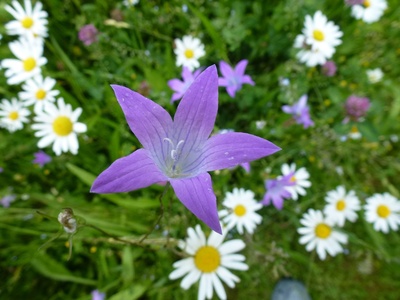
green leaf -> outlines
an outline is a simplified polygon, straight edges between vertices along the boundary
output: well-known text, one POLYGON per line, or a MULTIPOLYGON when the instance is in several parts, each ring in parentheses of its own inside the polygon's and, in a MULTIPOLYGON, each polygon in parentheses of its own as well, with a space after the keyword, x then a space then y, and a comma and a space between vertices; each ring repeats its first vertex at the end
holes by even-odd
POLYGON ((187 1, 185 1, 185 3, 196 16, 200 19, 211 38, 212 38, 214 47, 216 48, 219 56, 224 60, 228 61, 228 58, 226 49, 225 45, 221 36, 216 30, 212 24, 206 16, 199 10, 195 8, 192 4, 187 1))
POLYGON ((72 274, 60 263, 49 256, 43 253, 39 252, 31 261, 32 266, 41 274, 46 277, 50 278, 54 280, 63 281, 73 282, 82 284, 87 285, 96 285, 96 281, 89 279, 76 276, 72 274))
POLYGON ((109 300, 125 300, 127 299, 132 300, 139 299, 139 297, 141 297, 147 289, 147 287, 142 285, 135 285, 116 294, 109 298, 109 300))
POLYGON ((66 164, 68 165, 66 165, 69 171, 78 177, 81 181, 90 186, 92 185, 96 177, 96 176, 74 165, 69 163, 66 164))
POLYGON ((131 247, 127 246, 123 248, 122 259, 122 281, 124 282, 124 286, 129 286, 133 280, 134 278, 133 258, 132 251, 131 247))
POLYGON ((390 257, 389 253, 386 251, 385 246, 385 241, 382 237, 381 233, 375 231, 370 223, 369 223, 364 219, 362 219, 364 226, 374 245, 378 251, 383 257, 387 261, 390 257))

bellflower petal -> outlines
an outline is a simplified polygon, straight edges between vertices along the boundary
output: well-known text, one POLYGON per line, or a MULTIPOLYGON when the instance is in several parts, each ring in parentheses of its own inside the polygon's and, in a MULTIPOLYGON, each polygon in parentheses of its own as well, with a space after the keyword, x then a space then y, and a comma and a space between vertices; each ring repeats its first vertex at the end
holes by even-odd
POLYGON ((235 75, 234 71, 230 65, 224 61, 220 61, 219 66, 220 70, 222 74, 225 78, 229 78, 235 75))
POLYGON ((168 179, 157 167, 154 162, 150 157, 147 150, 143 149, 139 149, 128 156, 118 159, 97 177, 92 186, 91 192, 98 193, 109 193, 126 192, 146 187, 158 182, 168 181, 168 179))
POLYGON ((193 81, 194 77, 192 73, 189 68, 188 68, 184 66, 182 70, 182 71, 181 75, 184 82, 188 81, 190 81, 188 80, 193 81))
POLYGON ((249 75, 244 75, 242 78, 242 83, 244 84, 255 85, 255 83, 251 78, 249 75))
POLYGON ((202 164, 202 168, 206 171, 210 171, 233 167, 240 164, 261 158, 262 157, 270 155, 280 150, 280 148, 267 140, 261 138, 247 133, 229 132, 231 133, 219 134, 211 137, 207 142, 204 149, 204 156, 205 160, 202 164))
POLYGON ((218 85, 216 66, 211 66, 204 71, 201 75, 199 75, 186 92, 177 109, 174 119, 174 138, 178 141, 182 140, 186 141, 182 147, 182 151, 187 151, 188 148, 198 147, 206 141, 214 127, 218 106, 218 85))
POLYGON ((244 76, 246 67, 247 67, 248 61, 249 60, 242 60, 236 65, 235 70, 236 75, 241 76, 241 77, 244 76))
POLYGON ((162 165, 167 155, 164 145, 164 138, 168 136, 168 133, 172 127, 172 119, 168 112, 158 104, 131 90, 125 87, 116 85, 112 85, 117 99, 123 111, 128 124, 131 130, 136 136, 145 149, 147 149, 156 161, 157 165, 162 165))
POLYGON ((111 85, 114 91, 117 99, 123 111, 130 129, 135 135, 143 146, 145 148, 152 152, 156 148, 162 148, 163 139, 167 134, 168 130, 172 127, 172 119, 168 112, 158 104, 131 90, 125 87, 116 85, 111 85))
POLYGON ((188 209, 213 230, 221 234, 222 234, 222 230, 220 224, 217 209, 216 197, 213 191, 211 177, 208 173, 203 173, 196 177, 177 179, 171 179, 170 182, 178 198, 188 209))

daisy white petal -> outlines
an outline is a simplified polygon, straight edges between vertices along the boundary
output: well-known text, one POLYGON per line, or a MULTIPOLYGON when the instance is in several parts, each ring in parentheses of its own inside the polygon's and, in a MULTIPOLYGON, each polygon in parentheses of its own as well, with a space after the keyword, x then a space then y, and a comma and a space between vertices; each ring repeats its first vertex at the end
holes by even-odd
POLYGON ((388 193, 384 193, 382 194, 376 194, 366 199, 366 204, 364 207, 365 213, 365 217, 368 223, 373 223, 375 231, 381 231, 385 233, 388 233, 390 229, 395 231, 398 230, 398 225, 400 225, 400 201, 393 196, 388 193))
POLYGON ((191 36, 185 36, 181 39, 175 39, 175 47, 174 51, 177 57, 176 66, 182 66, 187 67, 191 71, 192 71, 200 66, 198 59, 205 55, 204 46, 199 39, 191 36))
POLYGON ((57 102, 57 106, 50 102, 45 104, 42 112, 39 111, 34 119, 36 123, 32 125, 32 129, 40 131, 39 133, 34 135, 43 137, 38 142, 38 148, 43 148, 53 143, 53 151, 58 155, 64 152, 70 152, 73 154, 77 154, 79 146, 76 133, 85 132, 86 130, 86 125, 81 122, 79 126, 75 126, 76 122, 73 121, 72 116, 73 113, 72 108, 69 104, 65 104, 63 99, 61 97, 57 102), (81 130, 76 131, 77 127, 81 130), (46 136, 43 132, 47 132, 46 136))
MULTIPOLYGON (((222 284, 221 280, 225 282, 232 289, 240 279, 229 271, 228 268, 240 270, 247 270, 248 266, 243 262, 245 259, 243 255, 234 253, 244 248, 245 244, 240 240, 232 240, 224 243, 217 239, 217 233, 212 232, 208 239, 197 238, 200 236, 205 236, 198 225, 195 229, 191 228, 188 229, 188 237, 185 242, 186 249, 198 249, 193 253, 189 253, 189 257, 174 263, 172 267, 176 268, 169 276, 170 280, 185 276, 181 283, 181 287, 185 289, 189 288, 194 282, 199 281, 198 299, 212 299, 214 290, 220 299, 226 299, 226 293, 222 284), (194 241, 196 245, 187 245, 194 241), (197 243, 200 241, 204 242, 201 244, 197 243)), ((226 228, 223 228, 223 238, 226 234, 226 228)))
POLYGON ((306 250, 311 251, 315 249, 320 259, 323 260, 326 258, 326 252, 333 256, 344 251, 341 244, 347 244, 347 237, 345 234, 338 232, 333 228, 333 224, 331 220, 326 219, 323 215, 321 211, 317 211, 310 209, 304 214, 300 223, 304 224, 303 220, 306 219, 308 225, 309 223, 308 229, 312 229, 311 233, 303 227, 298 229, 298 233, 303 234, 299 241, 302 244, 306 244, 306 250))
POLYGON ((14 98, 10 101, 5 99, 4 98, 0 104, 0 127, 6 128, 9 132, 13 132, 22 129, 24 124, 29 121, 27 117, 30 115, 30 111, 24 107, 23 103, 14 98))
POLYGON ((324 209, 324 212, 327 218, 332 220, 334 224, 338 225, 339 227, 343 227, 345 223, 345 220, 349 220, 351 222, 355 222, 358 217, 356 212, 361 208, 359 199, 356 196, 354 191, 350 191, 347 193, 343 186, 338 186, 336 189, 328 192, 325 198, 327 204, 324 209))
POLYGON ((257 225, 261 223, 262 219, 261 216, 256 213, 256 211, 262 209, 262 204, 258 203, 254 198, 254 193, 249 190, 234 188, 232 192, 227 192, 223 204, 226 208, 225 212, 223 211, 219 212, 220 217, 222 217, 222 222, 226 223, 228 229, 235 227, 238 231, 240 235, 244 233, 244 228, 251 234, 253 233, 257 225))

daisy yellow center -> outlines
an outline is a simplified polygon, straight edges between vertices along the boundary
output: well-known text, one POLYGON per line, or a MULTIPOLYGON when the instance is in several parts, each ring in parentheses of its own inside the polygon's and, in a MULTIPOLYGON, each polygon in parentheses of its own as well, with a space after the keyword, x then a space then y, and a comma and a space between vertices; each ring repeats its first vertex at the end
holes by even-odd
POLYGON ((370 7, 371 4, 370 1, 366 0, 363 2, 363 4, 366 8, 370 7))
POLYGON ((9 115, 9 119, 13 120, 17 120, 19 117, 19 115, 17 111, 12 111, 14 112, 10 112, 9 115))
POLYGON ((346 208, 346 204, 344 200, 340 199, 342 200, 339 200, 336 204, 336 208, 338 211, 342 211, 346 208))
POLYGON ((33 70, 36 66, 36 60, 32 57, 28 58, 23 61, 23 66, 24 70, 28 72, 33 70))
POLYGON ((73 128, 73 124, 69 118, 65 116, 60 116, 56 118, 53 123, 53 131, 59 136, 66 136, 68 135, 72 132, 73 128))
POLYGON ((193 58, 194 56, 194 51, 190 49, 186 49, 184 53, 185 57, 189 59, 193 58))
POLYGON ((194 260, 196 267, 201 271, 205 273, 208 273, 213 272, 218 268, 220 264, 221 258, 219 251, 215 248, 211 246, 204 246, 199 249, 195 255, 194 260))
POLYGON ((315 229, 315 235, 320 238, 324 239, 328 238, 331 234, 331 227, 324 223, 321 223, 317 225, 315 229))
POLYGON ((315 40, 319 41, 323 41, 324 39, 324 33, 322 31, 318 30, 314 30, 313 32, 313 36, 315 40))
POLYGON ((295 176, 291 176, 290 181, 291 183, 296 182, 296 177, 295 176))
POLYGON ((21 20, 21 22, 22 26, 26 29, 28 29, 32 27, 34 22, 32 18, 28 17, 25 17, 25 18, 21 20))
POLYGON ((350 129, 351 133, 353 133, 354 134, 359 132, 357 127, 356 126, 352 126, 351 131, 350 129))
POLYGON ((242 205, 238 204, 240 205, 238 205, 234 208, 234 212, 237 216, 241 217, 245 215, 246 213, 246 208, 242 205))
POLYGON ((39 89, 36 93, 35 95, 37 100, 43 100, 46 96, 46 91, 42 89, 39 89))
POLYGON ((383 218, 387 218, 390 214, 391 212, 389 208, 385 205, 379 205, 377 208, 377 213, 379 217, 383 218))

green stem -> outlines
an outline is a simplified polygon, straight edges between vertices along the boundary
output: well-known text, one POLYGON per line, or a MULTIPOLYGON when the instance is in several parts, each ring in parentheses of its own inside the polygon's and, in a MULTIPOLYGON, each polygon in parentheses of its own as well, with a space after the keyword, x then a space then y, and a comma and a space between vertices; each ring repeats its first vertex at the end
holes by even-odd
POLYGON ((141 243, 153 232, 155 227, 159 224, 160 221, 163 216, 164 212, 164 207, 162 201, 162 200, 166 193, 170 185, 170 184, 168 181, 160 197, 159 198, 161 212, 155 223, 149 232, 145 235, 144 234, 143 238, 138 242, 141 243))

